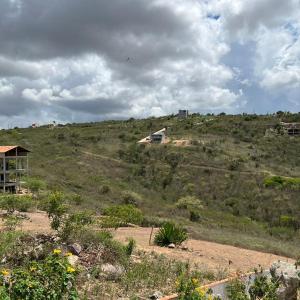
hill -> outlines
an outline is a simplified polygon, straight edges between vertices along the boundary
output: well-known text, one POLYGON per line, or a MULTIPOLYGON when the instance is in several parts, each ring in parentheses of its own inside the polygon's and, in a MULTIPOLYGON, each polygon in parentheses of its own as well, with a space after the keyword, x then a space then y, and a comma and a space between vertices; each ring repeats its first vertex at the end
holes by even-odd
POLYGON ((261 116, 253 115, 233 115, 206 116, 195 114, 186 119, 179 119, 173 116, 140 120, 114 121, 80 124, 68 124, 50 129, 46 126, 37 128, 1 130, 0 139, 2 145, 19 144, 31 150, 30 161, 30 176, 42 179, 46 182, 49 190, 61 190, 68 196, 74 199, 74 208, 92 209, 100 213, 106 207, 112 204, 136 202, 145 215, 144 225, 159 224, 166 219, 173 219, 187 226, 193 237, 216 241, 295 257, 299 254, 300 200, 300 138, 281 135, 265 135, 267 129, 276 126, 281 121, 300 121, 300 114, 282 114, 261 116), (140 145, 135 142, 163 127, 167 128, 171 143, 163 145, 140 145), (195 209, 178 208, 178 200, 188 196, 185 201, 201 201, 203 207, 195 209), (188 145, 174 144, 171 140, 189 140, 188 145))

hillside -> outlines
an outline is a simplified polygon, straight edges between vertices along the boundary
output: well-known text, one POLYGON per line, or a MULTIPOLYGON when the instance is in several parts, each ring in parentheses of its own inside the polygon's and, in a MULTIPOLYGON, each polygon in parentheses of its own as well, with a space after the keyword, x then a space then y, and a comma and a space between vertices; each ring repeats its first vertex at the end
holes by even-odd
POLYGON ((180 120, 173 116, 141 120, 111 121, 83 124, 69 124, 51 129, 47 127, 5 130, 0 131, 0 140, 2 145, 19 144, 31 150, 30 161, 30 176, 44 179, 49 190, 62 190, 67 196, 78 195, 73 207, 91 209, 101 213, 102 209, 113 203, 118 204, 133 198, 145 215, 144 224, 157 224, 166 219, 174 219, 188 227, 193 237, 216 241, 295 257, 299 254, 300 194, 300 138, 281 135, 265 136, 266 129, 276 125, 283 119, 287 121, 300 121, 300 114, 262 116, 250 115, 225 116, 227 115, 213 116, 194 115, 185 120, 180 120), (164 145, 137 145, 138 140, 166 126, 171 140, 185 139, 191 141, 189 146, 177 146, 172 143, 164 145), (184 196, 192 196, 202 201, 203 207, 193 219, 187 210, 176 208, 175 203, 184 196))

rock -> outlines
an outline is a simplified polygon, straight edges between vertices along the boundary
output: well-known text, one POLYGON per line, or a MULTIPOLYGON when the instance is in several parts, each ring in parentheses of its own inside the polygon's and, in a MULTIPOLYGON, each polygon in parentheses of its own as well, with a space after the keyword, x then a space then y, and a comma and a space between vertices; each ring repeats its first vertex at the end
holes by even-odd
POLYGON ((115 279, 119 278, 124 272, 124 268, 123 267, 119 265, 115 265, 115 266, 111 264, 106 263, 101 266, 101 270, 107 277, 107 278, 112 280, 115 279))
POLYGON ((78 243, 75 243, 68 246, 69 251, 72 253, 72 254, 77 256, 80 255, 80 254, 82 250, 81 244, 80 246, 78 243))
POLYGON ((175 248, 175 244, 173 243, 172 243, 168 245, 168 248, 173 249, 175 248))
POLYGON ((280 282, 280 286, 277 291, 279 300, 297 300, 297 289, 299 288, 300 284, 300 278, 299 276, 300 272, 295 265, 285 262, 279 261, 277 262, 272 264, 271 268, 270 269, 271 276, 280 282))
POLYGON ((70 265, 75 266, 79 259, 79 257, 75 255, 71 255, 73 256, 68 256, 67 259, 70 265))
POLYGON ((149 299, 155 300, 159 299, 163 297, 163 295, 160 291, 156 291, 153 293, 154 294, 150 296, 149 299))

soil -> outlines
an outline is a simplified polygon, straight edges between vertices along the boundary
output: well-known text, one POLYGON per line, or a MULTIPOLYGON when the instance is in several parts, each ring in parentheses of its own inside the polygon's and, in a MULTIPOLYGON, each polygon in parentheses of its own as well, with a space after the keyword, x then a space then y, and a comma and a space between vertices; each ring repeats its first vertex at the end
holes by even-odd
MULTIPOLYGON (((226 270, 233 273, 238 271, 247 272, 260 265, 264 268, 268 268, 273 262, 280 260, 294 262, 292 259, 268 253, 244 249, 232 246, 199 240, 189 239, 186 244, 188 250, 183 250, 180 248, 171 249, 162 247, 154 246, 152 242, 149 246, 149 240, 151 232, 151 228, 133 228, 125 227, 112 232, 116 239, 124 243, 129 238, 133 238, 137 243, 138 249, 148 252, 154 251, 159 254, 163 254, 169 258, 182 261, 188 261, 192 264, 208 270, 213 270, 222 272, 226 270)), ((51 229, 49 225, 49 221, 46 213, 41 211, 31 213, 23 213, 29 218, 22 222, 20 229, 23 231, 34 233, 51 233, 51 229)), ((3 224, 0 218, 0 231, 3 227, 3 224)), ((154 229, 152 237, 153 237, 157 229, 154 229)))
POLYGON ((151 232, 151 228, 121 228, 116 231, 115 236, 117 240, 124 242, 131 237, 135 239, 139 248, 149 252, 154 251, 158 253, 163 254, 172 259, 184 261, 188 261, 193 264, 212 270, 221 271, 227 269, 231 274, 238 271, 245 272, 251 271, 256 267, 262 266, 263 268, 267 268, 274 262, 280 260, 294 262, 294 260, 289 258, 267 253, 244 249, 232 246, 199 240, 189 239, 186 244, 188 251, 177 248, 172 249, 149 245, 149 239, 151 232))

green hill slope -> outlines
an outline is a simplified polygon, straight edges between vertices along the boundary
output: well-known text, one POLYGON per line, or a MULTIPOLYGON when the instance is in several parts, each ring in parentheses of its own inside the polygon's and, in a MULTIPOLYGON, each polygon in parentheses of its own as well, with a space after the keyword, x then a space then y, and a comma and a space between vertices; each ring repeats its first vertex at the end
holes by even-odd
MULTIPOLYGON (((50 190, 61 190, 68 194, 79 194, 83 200, 80 206, 100 212, 105 207, 113 203, 122 203, 128 198, 134 198, 150 223, 158 222, 153 216, 163 219, 170 218, 175 219, 189 227, 194 236, 288 255, 296 257, 299 246, 300 208, 300 137, 292 137, 281 135, 265 136, 266 129, 279 123, 279 116, 209 116, 194 115, 183 121, 171 116, 141 120, 113 121, 84 124, 70 124, 52 129, 47 127, 6 130, 0 131, 0 145, 19 144, 30 149, 30 175, 45 180, 50 190), (171 143, 164 145, 137 145, 138 140, 166 126, 171 140, 186 139, 192 143, 188 146, 177 146, 171 143), (187 210, 177 208, 175 204, 179 199, 186 196, 192 196, 201 200, 204 206, 194 219, 187 210)), ((300 121, 300 114, 288 115, 284 116, 286 121, 300 121)))

